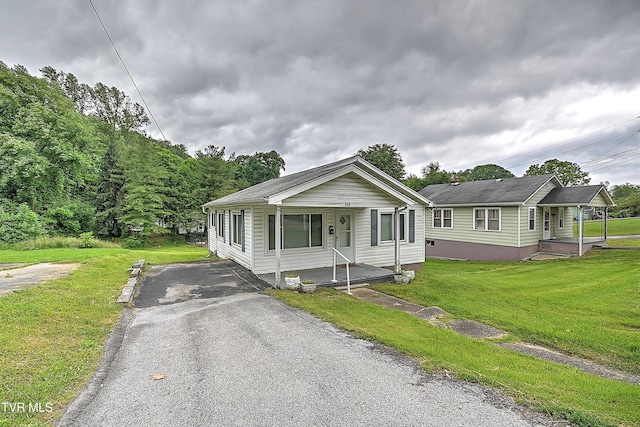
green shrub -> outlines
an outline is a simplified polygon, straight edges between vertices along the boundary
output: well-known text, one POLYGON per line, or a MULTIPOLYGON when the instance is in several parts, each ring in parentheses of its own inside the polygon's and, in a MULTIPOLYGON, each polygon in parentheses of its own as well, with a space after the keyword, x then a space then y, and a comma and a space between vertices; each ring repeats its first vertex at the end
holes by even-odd
POLYGON ((82 248, 93 248, 96 242, 96 240, 94 237, 92 232, 86 232, 79 235, 80 243, 79 247, 82 248))
POLYGON ((122 240, 121 244, 123 248, 132 249, 136 249, 145 247, 146 243, 146 239, 142 237, 138 237, 138 238, 130 236, 131 237, 127 237, 122 240))
POLYGON ((37 214, 30 209, 26 204, 17 204, 5 199, 0 199, 0 242, 11 244, 42 235, 44 231, 43 227, 37 214))

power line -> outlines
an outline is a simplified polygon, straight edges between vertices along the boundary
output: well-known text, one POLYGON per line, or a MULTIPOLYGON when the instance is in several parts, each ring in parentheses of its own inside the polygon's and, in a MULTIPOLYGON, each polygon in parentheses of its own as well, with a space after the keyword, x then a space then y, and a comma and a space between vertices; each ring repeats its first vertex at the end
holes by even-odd
MULTIPOLYGON (((597 163, 597 160, 601 158, 607 154, 607 153, 612 151, 636 135, 640 132, 640 130, 634 130, 633 133, 611 148, 605 151, 590 161, 583 164, 582 167, 584 167, 597 163)), ((625 152, 620 153, 614 155, 616 156, 625 152)))
MULTIPOLYGON (((560 154, 565 154, 573 151, 577 151, 585 148, 591 146, 613 139, 617 138, 624 135, 632 134, 632 135, 638 132, 634 130, 606 138, 578 147, 548 155, 530 160, 526 162, 511 166, 506 168, 509 169, 514 168, 520 166, 529 164, 536 161, 544 159, 548 159, 549 157, 556 156, 560 154)), ((580 137, 573 138, 564 142, 567 142, 586 136, 590 135, 597 132, 592 132, 592 133, 584 135, 580 137)), ((564 144, 560 143, 558 144, 553 144, 555 145, 564 144)), ((540 151, 539 149, 535 151, 540 151)))
MULTIPOLYGON (((540 152, 559 145, 563 145, 576 140, 598 133, 611 128, 619 126, 626 123, 640 118, 639 116, 632 119, 626 120, 600 129, 563 141, 529 152, 530 153, 540 152)), ((575 151, 580 149, 586 147, 618 137, 636 131, 631 131, 598 141, 587 145, 557 153, 530 160, 526 162, 511 166, 506 169, 509 169, 524 165, 530 164, 532 162, 560 154, 564 154, 568 152, 575 151)), ((521 155, 515 155, 510 157, 504 158, 498 161, 499 163, 514 157, 518 157, 521 155)))
POLYGON ((165 136, 157 121, 154 116, 145 99, 138 87, 134 79, 128 69, 113 40, 110 35, 97 10, 94 5, 92 0, 88 0, 97 17, 116 54, 120 61, 123 67, 130 79, 137 92, 140 97, 152 120, 158 129, 164 140, 168 140, 165 136))
POLYGON ((640 154, 638 155, 621 160, 614 163, 590 170, 589 173, 616 166, 620 165, 620 164, 628 162, 633 160, 640 159, 640 154))

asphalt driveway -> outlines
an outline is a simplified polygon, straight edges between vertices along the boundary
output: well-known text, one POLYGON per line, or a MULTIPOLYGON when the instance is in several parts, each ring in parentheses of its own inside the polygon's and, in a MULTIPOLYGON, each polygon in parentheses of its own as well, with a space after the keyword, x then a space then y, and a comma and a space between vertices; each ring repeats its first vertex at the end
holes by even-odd
MULTIPOLYGON (((515 405, 479 387, 424 374, 413 361, 385 348, 354 337, 257 291, 239 275, 231 286, 231 275, 220 281, 222 287, 249 290, 221 296, 193 298, 180 302, 126 310, 120 327, 112 336, 106 350, 106 356, 92 381, 68 409, 60 422, 60 426, 144 426, 235 426, 310 425, 531 426, 540 424, 540 417, 522 411, 515 405)), ((158 270, 156 280, 143 285, 139 302, 157 300, 160 293, 147 299, 146 293, 155 292, 155 286, 171 288, 171 276, 176 283, 186 282, 180 267, 158 270)), ((191 269, 210 271, 211 266, 191 265, 191 269)))
POLYGON ((267 285, 246 269, 229 260, 203 263, 183 263, 153 266, 144 275, 140 292, 134 300, 134 307, 143 308, 159 305, 167 305, 194 299, 218 298, 241 293, 249 293, 263 291, 267 285))

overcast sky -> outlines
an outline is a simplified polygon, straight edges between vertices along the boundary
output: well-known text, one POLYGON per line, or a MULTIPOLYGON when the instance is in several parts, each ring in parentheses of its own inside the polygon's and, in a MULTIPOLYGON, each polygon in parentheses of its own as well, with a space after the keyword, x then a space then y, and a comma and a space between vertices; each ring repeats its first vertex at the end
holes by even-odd
MULTIPOLYGON (((286 174, 343 158, 376 142, 396 145, 409 173, 419 174, 423 166, 436 161, 446 170, 456 171, 488 163, 498 164, 521 176, 530 164, 554 158, 579 163, 596 184, 603 181, 640 184, 640 22, 639 0, 497 0, 389 1, 359 0, 199 0, 161 1, 92 0, 135 81, 168 141, 186 145, 192 154, 210 144, 226 147, 226 153, 247 154, 275 149, 286 161, 286 174)), ((31 74, 40 76, 39 69, 48 65, 71 74, 88 84, 99 82, 124 90, 135 102, 143 104, 117 57, 88 0, 0 0, 0 60, 9 66, 23 64, 31 74)), ((154 125, 146 130, 156 138, 162 137, 154 125)))

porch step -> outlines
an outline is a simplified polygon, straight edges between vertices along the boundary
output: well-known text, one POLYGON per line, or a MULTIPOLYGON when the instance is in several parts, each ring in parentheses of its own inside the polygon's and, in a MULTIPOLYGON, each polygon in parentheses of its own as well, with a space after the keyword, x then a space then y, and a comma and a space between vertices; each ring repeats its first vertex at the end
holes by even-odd
MULTIPOLYGON (((363 282, 359 283, 351 284, 351 289, 354 289, 366 287, 371 285, 371 283, 367 282, 363 282)), ((347 286, 346 285, 344 286, 335 286, 334 289, 341 291, 345 291, 347 290, 347 286)))

